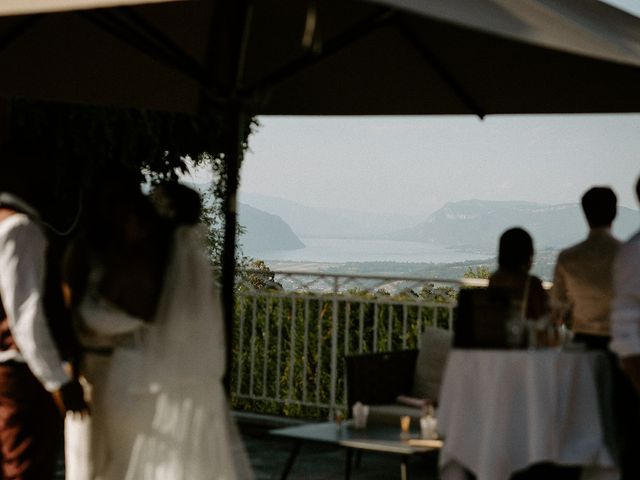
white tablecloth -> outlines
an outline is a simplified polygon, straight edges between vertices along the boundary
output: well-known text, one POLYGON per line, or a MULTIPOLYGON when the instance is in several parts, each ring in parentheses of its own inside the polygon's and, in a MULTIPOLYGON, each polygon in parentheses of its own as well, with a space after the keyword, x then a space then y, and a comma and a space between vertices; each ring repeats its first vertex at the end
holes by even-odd
POLYGON ((600 368, 604 359, 604 353, 582 352, 563 352, 555 350, 521 351, 453 350, 449 357, 441 390, 438 414, 438 427, 445 441, 440 456, 441 479, 445 480, 464 479, 463 466, 475 474, 478 480, 507 480, 512 473, 538 462, 552 462, 563 465, 583 465, 582 479, 618 479, 619 474, 612 456, 605 444, 595 377, 596 367, 600 368))

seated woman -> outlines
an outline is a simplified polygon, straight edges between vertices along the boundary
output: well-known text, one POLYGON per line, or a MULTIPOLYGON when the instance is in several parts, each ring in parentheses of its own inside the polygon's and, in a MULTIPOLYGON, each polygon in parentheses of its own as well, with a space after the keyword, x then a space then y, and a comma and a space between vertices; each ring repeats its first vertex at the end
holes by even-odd
POLYGON ((510 291, 513 304, 522 310, 526 319, 538 319, 550 312, 548 297, 540 279, 528 273, 532 265, 534 251, 532 238, 524 229, 516 227, 505 231, 500 238, 499 243, 498 263, 500 268, 491 275, 489 282, 489 288, 498 288, 510 291))

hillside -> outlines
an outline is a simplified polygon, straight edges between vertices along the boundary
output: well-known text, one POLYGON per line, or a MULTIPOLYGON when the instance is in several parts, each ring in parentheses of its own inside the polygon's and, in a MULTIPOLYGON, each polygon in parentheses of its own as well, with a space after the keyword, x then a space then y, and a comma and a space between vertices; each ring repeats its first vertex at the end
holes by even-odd
MULTIPOLYGON (((290 225, 277 214, 270 213, 245 203, 238 203, 238 222, 244 230, 238 242, 244 254, 251 256, 258 256, 263 253, 281 250, 293 250, 304 248, 304 244, 293 231, 290 225)), ((185 184, 196 190, 202 195, 205 202, 210 201, 210 193, 208 184, 185 182, 185 184)))
POLYGON ((245 231, 241 236, 239 242, 245 254, 253 256, 257 253, 279 250, 291 250, 303 248, 304 244, 295 234, 289 225, 278 216, 268 213, 245 204, 240 203, 238 211, 238 221, 245 231))
MULTIPOLYGON (((587 226, 579 204, 547 205, 527 202, 467 200, 449 203, 429 216, 425 221, 414 227, 400 231, 393 235, 393 239, 434 243, 457 248, 475 250, 495 249, 500 234, 509 227, 520 226, 528 230, 532 235, 537 249, 549 248, 554 249, 563 248, 580 240, 586 235, 587 226)), ((640 222, 640 215, 637 211, 620 206, 614 226, 614 233, 618 238, 625 239, 638 229, 640 222)))

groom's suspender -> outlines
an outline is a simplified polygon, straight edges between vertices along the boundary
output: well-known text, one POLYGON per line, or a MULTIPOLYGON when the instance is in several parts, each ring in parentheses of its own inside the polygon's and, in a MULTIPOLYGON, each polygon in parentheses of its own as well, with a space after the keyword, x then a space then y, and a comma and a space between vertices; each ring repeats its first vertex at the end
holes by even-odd
POLYGON ((0 296, 0 351, 13 350, 18 350, 18 349, 13 339, 9 326, 9 322, 0 296))

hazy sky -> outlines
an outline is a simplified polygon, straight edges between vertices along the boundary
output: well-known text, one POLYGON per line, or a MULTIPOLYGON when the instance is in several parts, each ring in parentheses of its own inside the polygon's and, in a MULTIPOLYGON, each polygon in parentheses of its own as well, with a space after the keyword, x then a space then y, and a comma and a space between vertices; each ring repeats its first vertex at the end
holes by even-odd
POLYGON ((594 184, 609 184, 616 190, 623 205, 634 206, 633 182, 640 172, 640 115, 621 116, 529 116, 489 117, 481 121, 474 117, 286 118, 261 117, 262 127, 252 140, 242 173, 242 191, 280 196, 313 206, 346 207, 358 210, 417 213, 429 213, 447 202, 473 198, 495 200, 524 200, 546 203, 576 202, 587 187, 594 184))
MULTIPOLYGON (((286 198, 306 205, 372 211, 428 214, 447 202, 473 198, 493 200, 524 200, 545 203, 575 203, 589 186, 596 184, 611 185, 617 193, 622 205, 637 208, 632 186, 640 173, 640 115, 582 115, 578 116, 490 116, 481 121, 475 117, 434 116, 430 117, 260 117, 261 126, 251 140, 242 171, 241 190, 286 198)), ((611 2, 638 11, 640 2, 633 0, 616 0, 611 2)))

